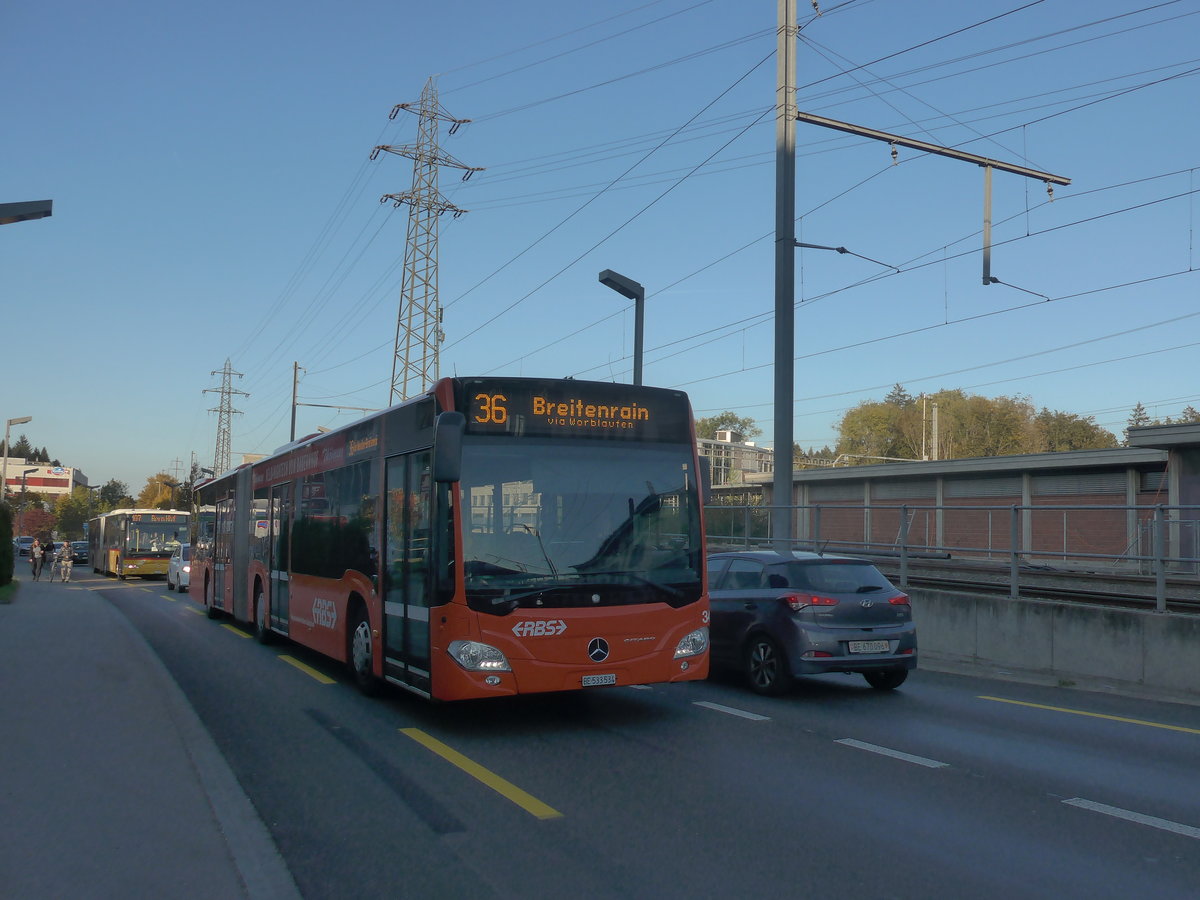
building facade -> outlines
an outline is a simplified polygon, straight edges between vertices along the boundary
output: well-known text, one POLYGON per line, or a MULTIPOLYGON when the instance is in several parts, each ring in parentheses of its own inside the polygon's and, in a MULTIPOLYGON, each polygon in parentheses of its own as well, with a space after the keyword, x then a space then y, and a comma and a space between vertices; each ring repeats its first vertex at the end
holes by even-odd
POLYGON ((773 473, 773 451, 744 440, 741 434, 727 430, 719 430, 716 439, 701 438, 697 440, 699 455, 710 460, 711 483, 714 488, 747 485, 749 476, 773 473))
MULTIPOLYGON (((1200 424, 1131 428, 1125 448, 795 470, 791 495, 780 502, 793 508, 793 536, 799 543, 879 549, 898 546, 948 548, 974 556, 1003 555, 1015 550, 1031 558, 1089 560, 1144 558, 1160 552, 1195 560, 1200 552, 1200 424)), ((763 490, 762 505, 773 505, 771 477, 749 476, 748 481, 763 490)), ((756 534, 766 526, 765 513, 752 521, 756 534)), ((740 532, 752 529, 731 515, 731 526, 740 532)))
POLYGON ((5 496, 17 497, 23 490, 33 493, 38 493, 52 500, 63 494, 70 494, 75 487, 88 485, 88 479, 81 470, 72 467, 50 466, 15 457, 0 457, 0 465, 5 465, 5 496))

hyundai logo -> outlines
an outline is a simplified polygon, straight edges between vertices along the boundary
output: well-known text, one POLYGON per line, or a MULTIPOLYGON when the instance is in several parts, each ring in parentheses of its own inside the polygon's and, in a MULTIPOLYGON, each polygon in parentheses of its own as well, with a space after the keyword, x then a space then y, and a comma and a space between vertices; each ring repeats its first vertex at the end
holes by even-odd
POLYGON ((610 651, 609 644, 603 638, 593 638, 588 645, 588 656, 594 662, 601 662, 607 659, 610 651))
POLYGON ((868 599, 864 599, 860 601, 860 605, 865 609, 870 609, 873 605, 873 600, 868 599))

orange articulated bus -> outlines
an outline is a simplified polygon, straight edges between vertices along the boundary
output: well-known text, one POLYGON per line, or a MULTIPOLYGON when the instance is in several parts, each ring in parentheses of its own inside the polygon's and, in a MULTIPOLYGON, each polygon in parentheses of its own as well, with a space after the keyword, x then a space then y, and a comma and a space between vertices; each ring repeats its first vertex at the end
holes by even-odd
POLYGON ((673 390, 608 383, 526 378, 445 378, 426 393, 333 432, 312 436, 200 485, 190 589, 202 591, 207 613, 246 623, 263 642, 282 636, 345 663, 365 692, 386 681, 433 700, 454 700, 605 686, 698 680, 707 676, 709 609, 705 576, 701 483, 691 410, 686 394, 673 390))

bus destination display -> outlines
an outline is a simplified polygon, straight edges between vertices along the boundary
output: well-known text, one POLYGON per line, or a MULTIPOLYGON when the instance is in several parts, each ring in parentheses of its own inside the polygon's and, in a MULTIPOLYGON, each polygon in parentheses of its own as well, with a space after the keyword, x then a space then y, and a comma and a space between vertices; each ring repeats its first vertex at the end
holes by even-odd
POLYGON ((534 379, 467 379, 461 385, 459 401, 467 420, 468 431, 480 434, 505 434, 515 436, 588 436, 607 439, 652 441, 678 438, 679 433, 688 433, 689 409, 686 395, 679 391, 595 382, 573 381, 567 383, 534 379))

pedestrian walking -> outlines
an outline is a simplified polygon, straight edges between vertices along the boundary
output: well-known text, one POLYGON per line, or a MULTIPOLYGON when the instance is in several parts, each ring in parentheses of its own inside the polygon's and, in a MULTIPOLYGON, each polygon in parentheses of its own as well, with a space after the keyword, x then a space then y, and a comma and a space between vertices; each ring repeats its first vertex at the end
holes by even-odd
POLYGON ((60 578, 63 583, 70 583, 73 565, 73 548, 70 542, 64 541, 59 552, 60 578))
POLYGON ((42 546, 39 540, 35 538, 30 550, 30 555, 33 581, 38 581, 41 573, 44 560, 44 554, 42 546))

